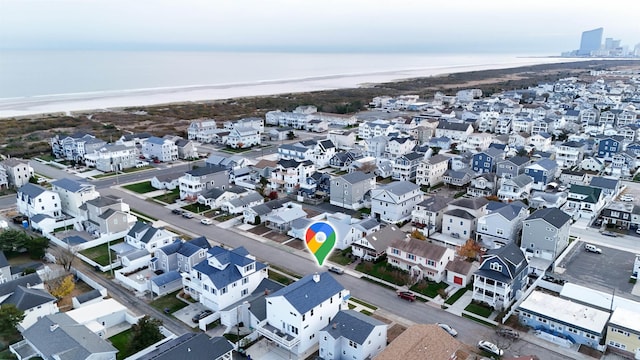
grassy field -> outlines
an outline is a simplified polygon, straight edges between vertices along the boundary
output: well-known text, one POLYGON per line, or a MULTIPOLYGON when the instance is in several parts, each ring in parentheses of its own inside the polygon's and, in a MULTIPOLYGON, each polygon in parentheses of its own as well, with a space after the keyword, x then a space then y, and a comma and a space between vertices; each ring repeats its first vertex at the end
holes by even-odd
POLYGON ((179 199, 180 195, 179 188, 176 188, 162 195, 157 196, 153 198, 153 199, 169 204, 175 203, 175 201, 179 199))
POLYGON ((331 261, 341 265, 347 265, 351 263, 352 261, 348 256, 351 252, 351 247, 341 251, 339 250, 334 250, 329 259, 331 261))
POLYGON ((383 261, 378 263, 366 262, 361 263, 356 266, 356 270, 370 275, 372 276, 397 285, 402 286, 406 285, 409 279, 408 273, 395 268, 394 268, 383 261))
POLYGON ((182 207, 182 209, 188 211, 198 214, 201 212, 208 210, 209 207, 205 205, 198 203, 193 203, 182 207))
POLYGON ((485 306, 478 304, 474 303, 470 303, 464 310, 478 315, 487 318, 491 315, 492 311, 491 309, 485 306))
POLYGON ((122 186, 126 189, 137 193, 142 194, 158 190, 151 185, 151 181, 143 181, 145 182, 141 182, 122 186))
POLYGON ((167 308, 169 313, 173 313, 187 306, 188 304, 176 298, 180 290, 174 292, 158 298, 149 303, 150 305, 159 310, 164 312, 167 308))
POLYGON ((438 283, 425 281, 420 281, 411 287, 410 290, 417 292, 430 298, 435 298, 438 294, 438 289, 445 289, 449 286, 443 282, 438 283))
MULTIPOLYGON (((103 266, 109 265, 109 258, 108 247, 120 243, 121 243, 125 240, 120 239, 110 243, 110 244, 106 243, 95 247, 80 251, 80 255, 81 254, 85 256, 103 266)), ((112 261, 117 257, 112 254, 112 261)))
POLYGON ((132 354, 128 352, 128 347, 131 334, 131 330, 129 329, 118 334, 113 336, 108 339, 114 347, 118 349, 118 352, 115 359, 119 360, 124 359, 132 354))

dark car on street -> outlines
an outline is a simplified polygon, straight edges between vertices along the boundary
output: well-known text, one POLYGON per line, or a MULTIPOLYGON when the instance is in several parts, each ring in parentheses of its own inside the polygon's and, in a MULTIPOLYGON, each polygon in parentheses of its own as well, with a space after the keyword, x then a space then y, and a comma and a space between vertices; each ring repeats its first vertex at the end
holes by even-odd
POLYGON ((519 337, 519 333, 515 330, 505 327, 499 327, 497 328, 496 329, 496 333, 500 336, 507 338, 514 339, 518 339, 519 337))

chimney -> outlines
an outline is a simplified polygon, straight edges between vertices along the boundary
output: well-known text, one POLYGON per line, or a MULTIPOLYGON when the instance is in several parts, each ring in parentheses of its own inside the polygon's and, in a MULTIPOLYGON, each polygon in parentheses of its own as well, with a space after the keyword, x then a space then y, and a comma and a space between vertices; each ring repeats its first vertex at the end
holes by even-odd
POLYGON ((264 295, 268 295, 269 293, 269 289, 265 289, 264 291, 264 295))
POLYGON ((59 326, 58 324, 54 324, 50 326, 50 332, 52 332, 56 330, 59 326))
POLYGON ((316 272, 313 276, 313 280, 315 283, 319 283, 320 281, 320 275, 316 272))
POLYGON ((337 329, 337 323, 334 323, 332 326, 333 329, 337 329))

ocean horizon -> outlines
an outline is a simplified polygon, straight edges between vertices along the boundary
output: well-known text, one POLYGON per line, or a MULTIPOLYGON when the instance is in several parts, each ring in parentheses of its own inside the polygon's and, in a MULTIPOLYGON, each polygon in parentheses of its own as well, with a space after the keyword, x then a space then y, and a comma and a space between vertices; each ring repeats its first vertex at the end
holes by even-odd
POLYGON ((397 54, 357 53, 283 53, 159 51, 5 51, 0 58, 0 117, 20 116, 34 114, 150 105, 178 102, 213 100, 247 96, 254 96, 355 87, 370 83, 379 83, 411 78, 477 70, 497 69, 529 65, 572 61, 568 59, 547 57, 543 54, 432 54, 401 53, 397 54))

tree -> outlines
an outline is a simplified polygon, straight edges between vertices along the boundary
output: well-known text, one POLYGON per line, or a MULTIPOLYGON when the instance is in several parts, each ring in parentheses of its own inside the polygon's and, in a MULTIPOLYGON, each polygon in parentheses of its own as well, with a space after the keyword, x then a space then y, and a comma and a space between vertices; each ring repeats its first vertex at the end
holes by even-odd
POLYGON ((26 242, 24 247, 26 248, 29 254, 30 258, 35 259, 42 259, 45 255, 46 250, 49 245, 49 239, 42 237, 30 237, 30 239, 26 242))
POLYGON ((0 306, 0 334, 4 335, 8 335, 16 331, 16 326, 24 319, 25 315, 23 311, 19 309, 13 304, 4 304, 0 306))
POLYGON ((520 148, 517 152, 517 156, 526 156, 528 153, 526 149, 524 148, 520 148))
POLYGON ((75 286, 73 279, 73 275, 68 275, 63 278, 53 282, 50 287, 50 294, 54 296, 59 299, 64 297, 70 294, 74 290, 75 286))
POLYGON ((38 184, 38 178, 34 175, 35 176, 31 176, 28 181, 33 184, 38 184))
POLYGON ((78 250, 76 246, 67 245, 65 248, 60 246, 55 248, 55 251, 53 251, 56 261, 60 266, 61 264, 66 271, 70 271, 74 261, 77 256, 78 250))
POLYGON ((162 324, 162 321, 151 317, 147 315, 145 315, 135 324, 131 328, 131 336, 129 344, 129 349, 130 353, 135 353, 159 341, 164 338, 159 328, 162 324))
POLYGON ((287 137, 289 140, 293 140, 296 137, 294 131, 293 132, 292 130, 287 133, 287 137))
POLYGON ((420 240, 426 240, 426 238, 424 234, 420 231, 416 229, 411 232, 411 237, 420 240))
POLYGON ((5 251, 16 251, 24 246, 32 238, 23 231, 18 230, 14 229, 8 229, 0 232, 0 250, 5 251))
POLYGON ((468 259, 476 259, 478 255, 480 252, 480 245, 474 240, 470 238, 460 247, 457 254, 468 259))

